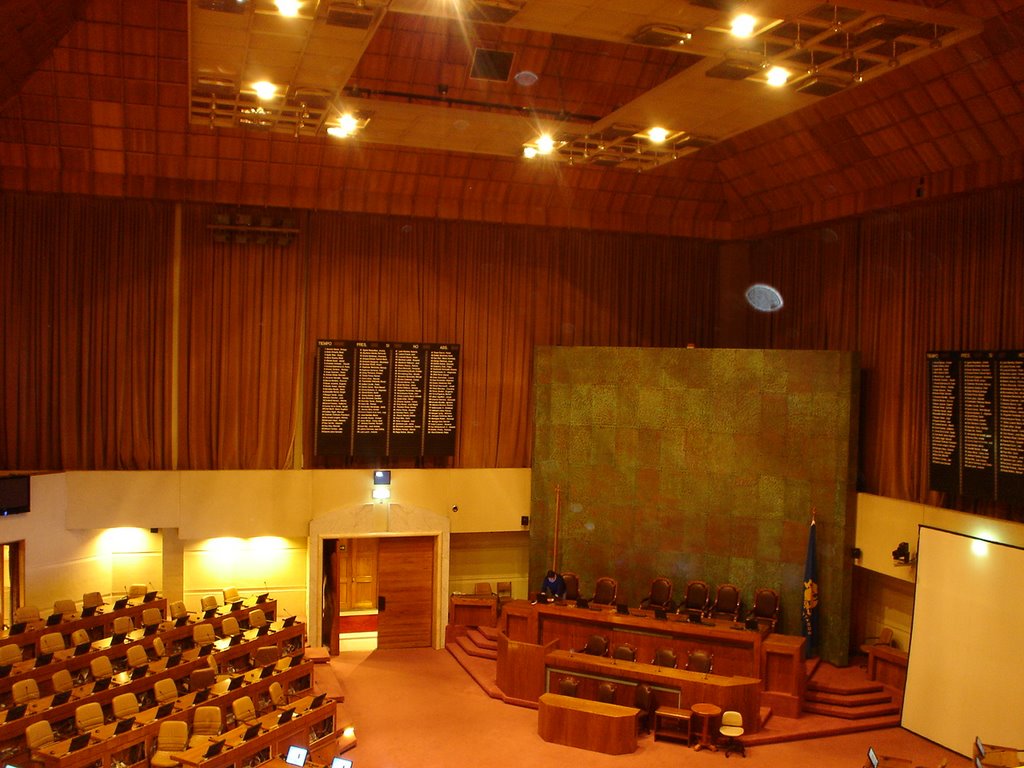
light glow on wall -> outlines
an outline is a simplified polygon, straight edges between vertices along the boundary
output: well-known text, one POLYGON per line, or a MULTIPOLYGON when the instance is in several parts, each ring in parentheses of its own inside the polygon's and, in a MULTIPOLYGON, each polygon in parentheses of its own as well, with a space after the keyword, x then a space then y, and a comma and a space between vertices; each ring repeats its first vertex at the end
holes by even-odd
POLYGON ((150 533, 147 529, 132 527, 109 528, 102 532, 99 537, 100 546, 107 552, 136 552, 148 550, 150 546, 150 533))

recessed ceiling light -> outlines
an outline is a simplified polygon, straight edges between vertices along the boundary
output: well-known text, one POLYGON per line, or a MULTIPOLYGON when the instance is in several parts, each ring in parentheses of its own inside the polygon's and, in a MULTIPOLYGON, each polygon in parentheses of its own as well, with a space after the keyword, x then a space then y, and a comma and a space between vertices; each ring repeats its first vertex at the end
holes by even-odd
POLYGON ((524 146, 523 151, 523 156, 528 159, 535 158, 538 153, 537 149, 532 146, 524 146))
POLYGON ((554 148, 554 140, 549 134, 542 134, 537 141, 537 152, 544 155, 551 154, 554 148))
POLYGON ((654 143, 660 144, 664 142, 668 136, 668 132, 666 129, 659 127, 652 127, 648 132, 648 138, 654 143))
POLYGON ((731 34, 736 37, 746 38, 752 36, 756 23, 756 19, 749 14, 740 14, 735 17, 731 23, 731 34))
POLYGON ((275 0, 275 4, 279 12, 282 16, 293 17, 297 16, 301 5, 300 0, 275 0))
POLYGON ((768 70, 766 77, 768 84, 775 87, 780 87, 786 84, 790 75, 789 71, 783 67, 775 66, 768 70))
POLYGON ((267 81, 260 81, 253 84, 255 90, 258 98, 262 101, 271 100, 274 96, 277 89, 275 85, 267 81))

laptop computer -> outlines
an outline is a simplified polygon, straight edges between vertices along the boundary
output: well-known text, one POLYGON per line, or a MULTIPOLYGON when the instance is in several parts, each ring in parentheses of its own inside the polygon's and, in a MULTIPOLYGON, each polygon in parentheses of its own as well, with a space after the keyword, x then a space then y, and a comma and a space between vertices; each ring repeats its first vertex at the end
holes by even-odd
POLYGON ((225 745, 225 740, 219 740, 217 741, 211 741, 206 751, 203 756, 204 759, 214 757, 221 753, 225 745))
POLYGON ((68 750, 68 754, 79 750, 85 747, 89 742, 92 736, 88 733, 77 735, 72 738, 68 750))
POLYGON ((198 655, 200 657, 208 656, 212 651, 213 649, 213 644, 206 644, 202 646, 201 645, 198 655))
POLYGON ((320 707, 323 703, 326 698, 326 691, 315 695, 310 705, 310 709, 315 709, 320 707))
POLYGON ((55 613, 48 616, 46 620, 46 626, 53 626, 61 622, 63 618, 63 614, 59 613, 55 613))
POLYGON ((110 687, 112 680, 109 676, 104 678, 101 678, 95 681, 93 687, 93 692, 103 691, 110 687))
POLYGON ((620 615, 629 615, 628 605, 623 603, 616 604, 616 613, 620 615))
POLYGON ((70 699, 71 693, 70 689, 53 695, 51 702, 51 707, 62 705, 70 699))
POLYGON ((332 761, 331 768, 352 768, 353 764, 352 761, 343 757, 335 756, 332 761))
POLYGON ((236 690, 242 686, 246 682, 243 676, 240 675, 232 678, 231 679, 227 690, 232 691, 236 690))
POLYGON ((264 604, 267 600, 269 593, 260 593, 256 598, 256 604, 264 604))
POLYGON ((217 612, 217 608, 212 608, 204 611, 203 618, 206 619, 213 618, 217 612))
POLYGON ((23 703, 14 706, 7 710, 6 722, 10 722, 21 718, 26 713, 27 704, 23 703))
POLYGON ((172 714, 175 705, 173 701, 159 705, 154 719, 159 719, 164 718, 172 714))
POLYGON ((234 646, 239 644, 243 641, 244 637, 242 634, 232 635, 229 642, 229 646, 234 646))
POLYGON ((180 662, 182 657, 182 653, 176 653, 168 657, 166 668, 171 668, 177 666, 180 662))
POLYGON ((258 628, 256 635, 258 637, 264 636, 269 633, 270 629, 270 624, 265 624, 258 628))
POLYGON ((296 745, 290 745, 285 757, 286 763, 297 768, 302 768, 305 764, 308 754, 308 748, 296 745))
POLYGON ((4 665, 0 667, 0 678, 8 676, 12 670, 12 665, 4 665))
POLYGON ((133 727, 135 721, 135 717, 131 717, 126 719, 118 721, 115 727, 114 732, 115 735, 121 734, 129 730, 133 727))
POLYGON ((867 762, 868 768, 878 768, 879 760, 872 746, 867 749, 867 762))
POLYGON ((148 671, 148 665, 134 668, 132 670, 130 677, 131 680, 135 680, 140 678, 146 675, 148 671))
POLYGON ((286 617, 283 621, 283 627, 286 628, 293 626, 297 618, 293 615, 286 617))
POLYGON ((20 634, 24 632, 27 626, 27 622, 15 622, 10 626, 9 636, 20 634))
POLYGON ((243 735, 243 741, 248 741, 254 738, 259 735, 261 728, 261 724, 257 723, 247 727, 247 728, 243 735))
POLYGON ((202 689, 197 692, 193 700, 193 704, 200 704, 206 701, 209 697, 210 693, 210 689, 202 689))
POLYGON ((230 609, 232 612, 237 611, 241 609, 243 605, 243 600, 239 600, 231 603, 230 609))
POLYGON ((654 611, 654 618, 660 620, 667 620, 667 614, 665 610, 657 607, 654 611))
POLYGON ((87 642, 75 646, 74 653, 75 656, 83 655, 89 651, 91 647, 91 643, 87 642))
POLYGON ((53 653, 47 653, 45 654, 41 654, 36 657, 35 667, 40 667, 44 666, 48 664, 52 661, 53 653))
POLYGON ((277 721, 277 726, 283 725, 287 723, 291 720, 294 715, 294 708, 290 708, 283 711, 279 714, 277 721))
POLYGON ((581 598, 576 600, 576 608, 587 609, 589 606, 589 601, 585 599, 581 598))
POLYGON ((81 617, 84 618, 95 616, 98 606, 92 605, 83 607, 81 613, 81 617))
POLYGON ((111 637, 111 646, 124 643, 128 633, 114 633, 111 637))
POLYGON ((304 658, 304 652, 301 652, 291 657, 289 667, 294 667, 298 665, 303 662, 304 658))
POLYGON ((129 601, 128 597, 122 597, 115 601, 113 605, 113 610, 121 610, 127 607, 129 601))
POLYGON ((276 664, 269 664, 261 668, 259 679, 264 679, 275 673, 276 664))
POLYGON ((153 601, 157 596, 158 592, 155 590, 151 591, 147 591, 143 598, 143 602, 146 603, 153 601))

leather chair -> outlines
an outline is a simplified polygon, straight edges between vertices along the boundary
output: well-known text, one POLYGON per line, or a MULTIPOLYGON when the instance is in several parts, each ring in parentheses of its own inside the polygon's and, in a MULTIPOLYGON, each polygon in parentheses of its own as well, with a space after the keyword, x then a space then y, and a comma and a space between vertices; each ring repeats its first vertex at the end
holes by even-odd
POLYGON ((167 654, 166 648, 162 638, 158 637, 154 637, 153 642, 151 647, 152 649, 154 659, 164 658, 167 654))
POLYGON ((130 692, 126 692, 115 696, 112 700, 111 705, 113 715, 116 720, 124 720, 138 715, 140 708, 138 700, 135 694, 130 692))
POLYGON ((566 586, 565 601, 574 602, 581 597, 579 585, 579 579, 576 573, 570 572, 566 572, 561 575, 566 586))
POLYGON ((54 693, 61 693, 72 690, 74 686, 74 681, 68 669, 64 668, 57 671, 51 676, 51 685, 54 693))
POLYGON ((196 646, 201 646, 211 644, 215 642, 217 638, 212 624, 206 623, 200 623, 193 626, 193 641, 196 646))
POLYGON ((157 630, 165 619, 162 612, 159 608, 151 607, 143 609, 142 618, 142 625, 147 634, 151 633, 157 630))
POLYGON ((678 613, 683 614, 704 616, 708 612, 710 601, 710 588, 706 582, 699 580, 692 580, 687 583, 686 590, 684 598, 679 607, 678 613))
POLYGON ((98 680, 112 677, 114 673, 113 667, 109 656, 104 655, 95 657, 90 660, 90 669, 91 675, 94 680, 98 680))
POLYGON ((277 662, 280 658, 280 650, 275 644, 258 647, 252 657, 252 666, 261 668, 277 662))
POLYGON ((147 666, 149 662, 149 658, 145 648, 139 644, 134 644, 129 647, 126 656, 127 666, 133 669, 141 667, 147 666))
POLYGON ((189 613, 184 602, 179 600, 169 604, 169 615, 171 619, 176 621, 181 618, 188 618, 189 613))
POLYGON ((201 600, 201 610, 204 612, 216 609, 220 606, 220 604, 216 596, 212 595, 206 595, 201 600))
POLYGON ((33 678, 26 678, 15 681, 12 686, 11 691, 12 700, 15 705, 23 704, 40 698, 40 694, 37 681, 33 678))
POLYGON ((21 649, 15 642, 0 646, 0 666, 10 666, 19 662, 23 659, 23 654, 21 649))
POLYGON ((232 637, 241 633, 240 625, 236 617, 232 616, 228 616, 223 619, 220 628, 220 630, 223 637, 232 637))
POLYGON ((232 586, 233 587, 227 587, 222 590, 224 603, 225 605, 229 605, 235 602, 242 600, 242 598, 237 588, 232 586))
POLYGON ((778 592, 768 588, 760 588, 756 590, 752 610, 747 614, 747 619, 756 621, 758 625, 770 632, 774 631, 777 623, 780 609, 778 592))
POLYGON ((250 723, 256 719, 256 712, 254 703, 250 696, 245 695, 233 700, 231 705, 232 713, 237 723, 250 723))
POLYGON ((604 681, 599 684, 597 690, 597 701, 611 704, 615 703, 617 688, 615 683, 604 681))
POLYGON ((258 608, 253 608, 248 615, 248 619, 249 627, 257 630, 269 623, 263 610, 258 608))
POLYGON ((622 643, 615 646, 612 653, 612 659, 629 661, 633 662, 636 661, 636 647, 628 643, 622 643))
POLYGON ((135 629, 132 619, 128 616, 116 616, 113 621, 113 634, 118 635, 126 635, 135 629))
POLYGON ((500 603, 509 602, 512 598, 512 585, 511 581, 499 581, 496 585, 496 591, 500 603))
POLYGON ((618 583, 614 578, 605 576, 597 579, 594 596, 590 601, 592 604, 605 605, 612 605, 616 604, 618 583))
POLYGON ((743 743, 738 739, 744 734, 743 719, 742 714, 736 711, 728 710, 723 712, 719 732, 721 736, 725 739, 724 751, 726 758, 732 751, 745 757, 745 749, 743 743))
POLYGON ((98 728, 104 724, 104 716, 102 708, 99 702, 95 701, 91 701, 78 706, 75 711, 75 725, 79 735, 98 728))
POLYGON ((23 605, 15 609, 13 617, 13 623, 25 623, 40 620, 40 612, 38 607, 34 605, 23 605))
POLYGON ((213 685, 216 681, 216 671, 210 667, 199 667, 192 671, 189 676, 188 689, 191 692, 203 689, 213 685))
POLYGON ((576 678, 571 676, 567 676, 559 679, 558 686, 558 693, 561 695, 577 697, 578 693, 580 681, 576 678))
POLYGON ((83 609, 88 608, 98 608, 106 604, 100 592, 95 591, 93 592, 88 592, 83 594, 83 609))
POLYGON ((54 602, 53 611, 54 614, 61 614, 64 618, 73 615, 77 612, 77 609, 75 601, 71 599, 59 599, 54 602))
POLYGON ((91 644, 91 639, 88 633, 85 629, 80 628, 75 630, 71 633, 70 640, 71 647, 76 647, 80 645, 91 644))
POLYGON ((659 609, 668 612, 674 612, 676 608, 676 604, 672 598, 673 586, 671 581, 664 577, 658 577, 652 580, 649 595, 642 600, 640 604, 640 609, 649 610, 659 609))
POLYGON ((721 619, 727 619, 735 622, 739 621, 741 610, 741 595, 739 589, 734 584, 720 584, 717 588, 715 597, 709 612, 710 618, 721 619))
POLYGON ((42 749, 55 743, 55 736, 50 723, 46 720, 38 720, 28 725, 25 731, 26 743, 29 750, 33 751, 42 749))
POLYGON ((689 652, 685 670, 708 674, 713 671, 713 654, 707 651, 701 650, 696 650, 689 652))
POLYGON ((192 726, 192 734, 188 744, 190 748, 205 744, 220 734, 222 723, 222 716, 220 708, 214 705, 201 705, 194 710, 192 726))
POLYGON ((483 596, 488 596, 493 594, 491 586, 489 582, 477 582, 474 586, 474 595, 483 596))
POLYGON ((172 701, 178 697, 178 691, 174 680, 170 678, 161 678, 154 683, 153 691, 154 699, 157 705, 172 701))
POLYGON ((64 649, 66 647, 63 635, 59 632, 50 632, 42 635, 39 640, 39 648, 41 654, 51 654, 64 649))
POLYGON ((131 599, 144 597, 148 591, 148 585, 144 583, 137 583, 129 586, 126 595, 131 599))
POLYGON ((591 634, 588 638, 586 645, 577 652, 597 656, 606 656, 608 653, 608 640, 605 636, 597 634, 591 634))
POLYGON ((667 668, 677 668, 678 662, 677 656, 675 652, 672 648, 658 648, 651 663, 657 666, 667 668))
POLYGON ((188 723, 182 720, 165 720, 160 723, 157 738, 156 749, 150 757, 149 765, 153 768, 179 768, 180 763, 172 757, 172 753, 183 752, 188 744, 188 723))
POLYGON ((288 703, 287 697, 281 685, 278 681, 273 681, 268 688, 268 694, 271 705, 276 708, 286 707, 288 703))
POLYGON ((641 683, 635 686, 633 706, 639 710, 637 717, 637 727, 638 733, 645 733, 651 731, 651 719, 657 707, 656 698, 653 688, 649 684, 641 683))

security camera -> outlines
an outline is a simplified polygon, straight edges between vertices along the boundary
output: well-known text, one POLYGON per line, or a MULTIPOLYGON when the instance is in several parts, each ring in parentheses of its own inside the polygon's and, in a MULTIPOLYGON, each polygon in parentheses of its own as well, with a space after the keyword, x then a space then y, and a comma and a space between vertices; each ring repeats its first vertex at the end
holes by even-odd
POLYGON ((897 548, 892 551, 892 557, 896 565, 910 565, 913 559, 911 555, 908 542, 900 542, 897 547, 897 548))
POLYGON ((453 505, 451 508, 451 509, 453 513, 457 513, 459 509, 457 505, 453 505))

